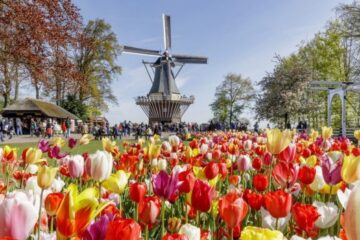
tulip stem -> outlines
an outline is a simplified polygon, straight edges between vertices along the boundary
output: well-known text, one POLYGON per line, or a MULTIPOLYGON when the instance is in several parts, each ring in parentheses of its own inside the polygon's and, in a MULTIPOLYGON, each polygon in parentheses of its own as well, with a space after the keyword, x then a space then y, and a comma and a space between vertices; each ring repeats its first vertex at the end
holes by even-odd
POLYGON ((145 226, 145 240, 148 240, 149 238, 149 228, 147 223, 145 226))
POLYGON ((200 227, 200 213, 197 209, 196 214, 196 222, 198 227, 200 227))
POLYGON ((101 182, 99 182, 99 198, 98 199, 100 205, 102 195, 101 192, 101 182))
POLYGON ((41 220, 41 216, 42 202, 44 189, 41 189, 40 200, 39 210, 38 219, 38 225, 37 234, 38 240, 40 240, 40 232, 41 220))
POLYGON ((164 223, 165 219, 165 202, 166 201, 162 200, 161 213, 161 239, 165 234, 165 227, 164 223))
POLYGON ((54 220, 55 216, 50 216, 50 233, 54 232, 53 231, 54 220))
POLYGON ((276 218, 275 226, 275 230, 278 230, 278 224, 279 218, 276 218))
POLYGON ((230 228, 230 238, 228 239, 233 240, 233 228, 230 228))

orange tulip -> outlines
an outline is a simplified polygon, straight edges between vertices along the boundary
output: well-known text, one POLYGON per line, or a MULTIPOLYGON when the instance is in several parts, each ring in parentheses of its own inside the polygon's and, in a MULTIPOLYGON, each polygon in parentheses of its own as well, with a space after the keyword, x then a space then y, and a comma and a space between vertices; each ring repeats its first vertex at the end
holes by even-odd
POLYGON ((246 203, 238 194, 234 193, 228 193, 228 194, 221 198, 219 202, 219 212, 221 217, 227 225, 229 228, 233 228, 241 223, 242 221, 245 217, 248 211, 248 207, 246 203))
POLYGON ((64 197, 64 194, 60 192, 56 193, 52 193, 48 194, 45 200, 45 208, 48 215, 53 216, 55 215, 59 207, 61 202, 64 197))

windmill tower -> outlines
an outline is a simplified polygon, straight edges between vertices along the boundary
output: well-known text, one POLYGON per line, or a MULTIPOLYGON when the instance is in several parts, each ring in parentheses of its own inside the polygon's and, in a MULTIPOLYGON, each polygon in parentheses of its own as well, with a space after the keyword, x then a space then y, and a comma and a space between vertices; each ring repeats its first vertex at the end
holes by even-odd
POLYGON ((170 16, 163 14, 164 51, 151 50, 127 46, 123 46, 123 52, 125 53, 157 57, 156 62, 150 62, 142 61, 149 77, 152 83, 152 86, 149 92, 146 96, 141 96, 136 98, 136 104, 141 107, 149 119, 149 124, 158 123, 179 123, 183 115, 187 109, 194 101, 194 96, 188 97, 184 95, 181 95, 175 81, 185 64, 207 64, 207 57, 178 54, 171 54, 171 35, 170 16), (175 67, 177 70, 175 74, 174 73, 175 67))

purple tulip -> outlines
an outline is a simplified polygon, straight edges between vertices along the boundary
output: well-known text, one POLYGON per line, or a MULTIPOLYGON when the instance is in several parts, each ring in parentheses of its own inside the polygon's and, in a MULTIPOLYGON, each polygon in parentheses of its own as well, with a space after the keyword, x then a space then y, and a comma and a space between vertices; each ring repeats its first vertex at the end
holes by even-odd
POLYGON ((88 226, 86 230, 82 239, 86 240, 90 240, 105 239, 105 237, 107 230, 109 222, 113 220, 114 218, 115 217, 111 214, 104 214, 95 222, 88 226))
POLYGON ((47 140, 43 139, 41 140, 40 140, 38 144, 38 148, 44 153, 49 151, 49 142, 47 140))
POLYGON ((330 185, 335 185, 339 183, 342 179, 341 177, 342 161, 341 159, 337 159, 337 161, 333 162, 328 155, 323 155, 321 159, 321 164, 323 176, 326 183, 330 185))
POLYGON ((168 175, 166 171, 162 170, 156 175, 152 178, 152 184, 154 193, 159 197, 166 200, 170 200, 170 199, 177 190, 179 185, 178 182, 178 175, 179 174, 175 173, 171 175, 168 175))
POLYGON ((68 147, 71 149, 75 147, 77 143, 77 140, 75 138, 71 137, 70 137, 68 141, 68 147))
POLYGON ((49 149, 48 154, 50 158, 62 159, 63 158, 69 154, 65 153, 60 153, 60 148, 56 145, 50 148, 49 149))

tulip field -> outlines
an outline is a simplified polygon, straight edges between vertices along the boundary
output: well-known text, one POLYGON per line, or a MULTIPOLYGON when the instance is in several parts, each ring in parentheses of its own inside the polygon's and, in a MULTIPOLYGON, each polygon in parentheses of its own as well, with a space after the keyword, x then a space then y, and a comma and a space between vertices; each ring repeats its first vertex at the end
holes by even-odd
MULTIPOLYGON (((261 133, 243 132, 209 132, 189 134, 185 136, 172 135, 165 140, 156 135, 148 140, 114 142, 106 138, 96 142, 90 135, 84 135, 78 140, 72 138, 66 139, 57 137, 50 140, 40 140, 36 147, 28 147, 21 151, 11 146, 3 146, 0 150, 0 239, 84 239, 89 240, 112 239, 137 240, 141 239, 184 240, 220 240, 224 239, 263 240, 339 239, 360 240, 360 146, 346 138, 332 136, 332 128, 323 127, 320 132, 298 133, 289 130, 269 129, 261 133), (97 151, 78 151, 86 145, 94 146, 94 142, 99 145, 97 151)), ((355 138, 360 140, 360 131, 354 131, 355 138)))

